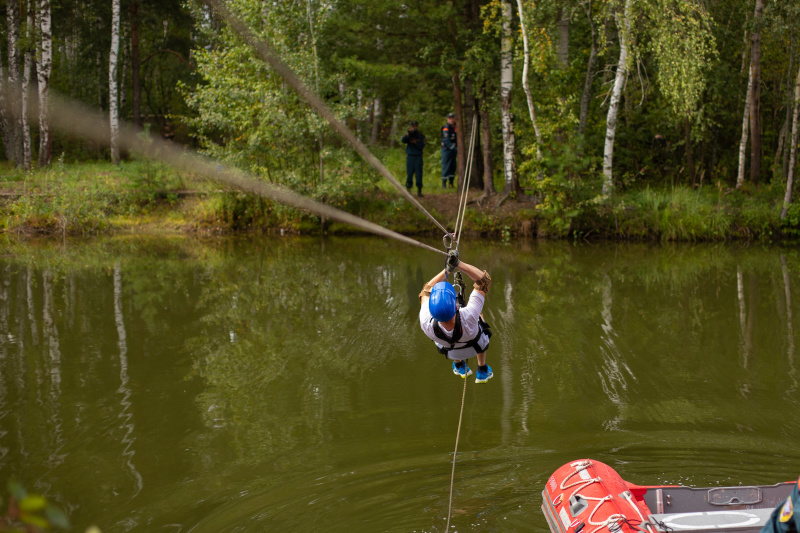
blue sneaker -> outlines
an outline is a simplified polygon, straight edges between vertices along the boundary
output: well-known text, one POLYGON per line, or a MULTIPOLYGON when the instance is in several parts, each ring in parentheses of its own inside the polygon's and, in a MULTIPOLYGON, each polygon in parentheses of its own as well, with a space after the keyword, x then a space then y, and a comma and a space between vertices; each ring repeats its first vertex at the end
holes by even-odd
POLYGON ((491 367, 487 365, 487 371, 483 371, 479 368, 476 375, 475 383, 484 383, 493 377, 493 372, 491 367))
POLYGON ((463 363, 463 366, 459 367, 455 361, 452 363, 453 373, 462 378, 466 379, 467 376, 472 375, 472 371, 466 363, 463 363))

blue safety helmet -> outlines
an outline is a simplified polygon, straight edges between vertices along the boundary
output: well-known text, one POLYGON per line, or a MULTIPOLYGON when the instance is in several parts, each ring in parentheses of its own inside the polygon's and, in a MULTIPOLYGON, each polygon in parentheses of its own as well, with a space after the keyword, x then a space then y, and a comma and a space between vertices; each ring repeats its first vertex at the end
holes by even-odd
POLYGON ((453 318, 456 312, 456 294, 453 285, 446 281, 443 281, 436 284, 432 289, 429 301, 429 309, 432 316, 439 322, 445 322, 453 318))

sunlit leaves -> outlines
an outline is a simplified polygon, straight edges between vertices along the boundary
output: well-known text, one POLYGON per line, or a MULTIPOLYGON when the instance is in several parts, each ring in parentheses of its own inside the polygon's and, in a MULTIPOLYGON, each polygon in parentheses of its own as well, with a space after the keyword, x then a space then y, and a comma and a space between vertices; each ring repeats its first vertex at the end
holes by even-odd
POLYGON ((654 54, 658 69, 659 88, 675 113, 682 116, 690 116, 697 110, 707 83, 706 75, 709 69, 709 63, 715 60, 717 55, 715 39, 710 27, 711 23, 710 16, 701 6, 688 0, 651 0, 651 12, 654 25, 649 47, 654 54))

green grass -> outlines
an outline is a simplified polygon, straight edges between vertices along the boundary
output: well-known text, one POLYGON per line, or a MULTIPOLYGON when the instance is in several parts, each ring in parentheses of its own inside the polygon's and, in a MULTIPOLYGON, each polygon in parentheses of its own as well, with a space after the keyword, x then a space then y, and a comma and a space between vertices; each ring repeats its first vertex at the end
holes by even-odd
POLYGON ((682 186, 656 188, 648 187, 622 192, 614 196, 609 204, 602 205, 580 217, 579 232, 584 233, 594 230, 600 234, 625 239, 673 241, 718 241, 732 239, 750 239, 771 240, 778 239, 784 226, 779 219, 780 203, 783 194, 776 188, 766 187, 751 192, 733 191, 708 186, 697 189, 682 186))
MULTIPOLYGON (((26 173, 7 166, 0 166, 0 190, 7 194, 0 198, 0 231, 86 233, 164 229, 169 231, 260 232, 282 229, 295 233, 315 233, 323 227, 320 217, 239 192, 219 190, 218 185, 183 174, 163 164, 143 161, 128 161, 116 166, 106 163, 55 164, 44 170, 26 173), (186 188, 199 194, 183 196, 186 188)), ((502 213, 467 209, 466 230, 504 238, 513 233, 535 229, 554 237, 602 237, 625 240, 690 241, 719 241, 738 239, 769 241, 800 238, 800 205, 793 205, 787 222, 778 220, 783 188, 780 184, 740 191, 710 185, 695 189, 687 186, 641 187, 619 192, 605 202, 585 202, 566 233, 547 232, 558 213, 508 201, 502 213)), ((380 225, 407 234, 431 232, 431 226, 423 214, 399 196, 389 181, 379 178, 375 187, 355 188, 331 204, 380 225)), ((426 195, 453 194, 452 190, 441 190, 438 149, 425 157, 424 191, 426 195)), ((374 151, 403 184, 405 179, 405 154, 401 148, 382 148, 374 151)), ((329 221, 325 226, 327 233, 351 233, 354 228, 329 221)), ((503 176, 494 184, 500 190, 503 176)))

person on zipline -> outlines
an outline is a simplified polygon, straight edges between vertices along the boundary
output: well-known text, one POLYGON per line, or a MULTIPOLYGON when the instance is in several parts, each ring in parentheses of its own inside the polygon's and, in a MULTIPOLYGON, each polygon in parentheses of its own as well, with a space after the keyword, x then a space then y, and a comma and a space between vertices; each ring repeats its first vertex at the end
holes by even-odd
POLYGON ((421 329, 436 345, 440 352, 452 361, 453 373, 465 379, 473 373, 465 360, 477 356, 478 365, 475 383, 484 383, 493 377, 492 368, 486 364, 486 353, 491 335, 490 326, 484 321, 481 313, 491 281, 490 275, 485 271, 460 261, 456 252, 449 255, 446 269, 439 273, 424 286, 419 296, 421 305, 419 316, 421 329), (465 307, 458 307, 454 286, 446 281, 446 273, 455 271, 456 267, 474 281, 474 288, 465 307))
POLYGON ((457 132, 454 113, 447 114, 447 123, 442 127, 441 134, 441 148, 442 188, 447 188, 448 180, 450 188, 454 188, 454 180, 457 168, 457 154, 458 150, 457 143, 457 132))

